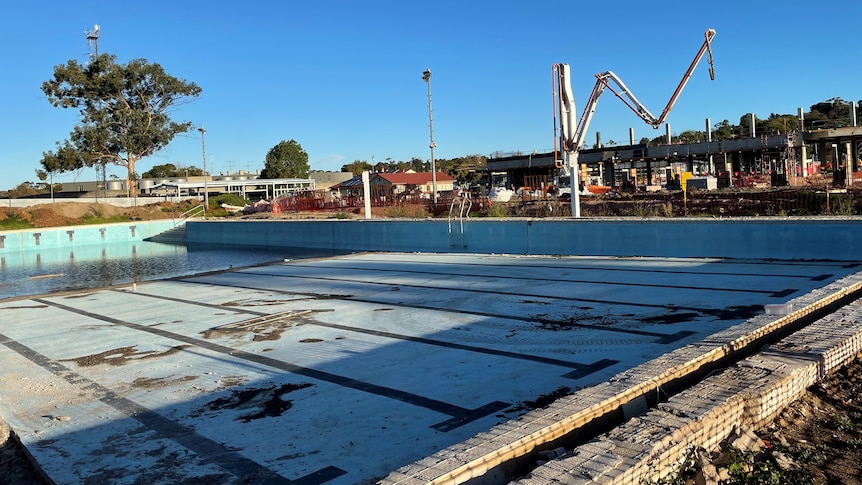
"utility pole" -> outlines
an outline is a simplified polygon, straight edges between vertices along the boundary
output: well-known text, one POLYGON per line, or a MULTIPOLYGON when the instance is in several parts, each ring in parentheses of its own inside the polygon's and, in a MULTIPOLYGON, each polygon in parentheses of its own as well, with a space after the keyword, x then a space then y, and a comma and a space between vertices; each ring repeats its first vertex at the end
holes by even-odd
POLYGON ((206 213, 208 206, 208 175, 206 165, 205 136, 206 132, 205 128, 202 126, 197 129, 201 133, 203 162, 204 182, 204 213, 206 213))

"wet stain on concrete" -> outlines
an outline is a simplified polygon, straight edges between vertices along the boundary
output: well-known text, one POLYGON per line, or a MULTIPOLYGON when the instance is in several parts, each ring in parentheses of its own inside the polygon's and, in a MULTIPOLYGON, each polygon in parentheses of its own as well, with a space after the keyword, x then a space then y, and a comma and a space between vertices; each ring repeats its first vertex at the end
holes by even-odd
POLYGON ((246 380, 241 376, 223 376, 218 382, 218 386, 217 390, 233 387, 239 386, 243 384, 246 380))
POLYGON ((198 378, 197 376, 184 376, 172 379, 163 377, 149 378, 136 378, 131 384, 132 388, 147 389, 162 388, 180 383, 194 380, 198 378))
POLYGON ((263 324, 245 327, 224 327, 209 329, 202 332, 203 338, 210 339, 225 336, 237 338, 244 338, 248 333, 252 333, 252 341, 266 341, 279 340, 284 332, 294 324, 284 322, 276 323, 263 324))
POLYGON ((292 400, 283 400, 282 396, 295 391, 310 387, 314 384, 308 383, 294 384, 288 383, 277 387, 273 385, 265 387, 236 390, 229 396, 212 401, 206 404, 206 408, 211 411, 234 410, 249 411, 245 414, 241 415, 235 419, 245 422, 268 417, 278 417, 292 407, 292 400))
POLYGON ((239 338, 245 338, 250 332, 252 335, 251 340, 257 342, 279 340, 284 332, 293 327, 308 324, 315 323, 314 313, 335 311, 330 309, 320 310, 301 310, 268 316, 255 318, 244 321, 236 322, 208 329, 201 332, 205 339, 217 338, 224 336, 239 338))
POLYGON ((674 312, 666 314, 641 318, 639 320, 644 323, 648 323, 671 324, 689 322, 701 316, 701 313, 691 312, 674 312))
POLYGON ((554 331, 569 330, 585 326, 609 326, 617 324, 616 320, 604 315, 597 315, 580 314, 573 315, 563 320, 554 320, 548 319, 543 315, 537 315, 533 318, 538 322, 541 329, 554 331))
POLYGON ((222 306, 249 307, 262 306, 266 306, 281 305, 287 302, 284 300, 272 300, 263 299, 259 300, 237 301, 231 301, 220 304, 222 306))
POLYGON ((136 346, 122 347, 95 354, 80 357, 71 359, 64 359, 60 362, 74 362, 82 367, 89 367, 104 364, 116 366, 124 365, 131 361, 156 358, 168 356, 177 353, 191 345, 179 345, 171 348, 163 352, 158 352, 154 350, 144 351, 139 351, 136 346))
POLYGON ((761 305, 742 305, 740 306, 732 306, 724 308, 709 310, 703 310, 704 313, 717 317, 718 320, 746 320, 764 312, 764 307, 761 305))

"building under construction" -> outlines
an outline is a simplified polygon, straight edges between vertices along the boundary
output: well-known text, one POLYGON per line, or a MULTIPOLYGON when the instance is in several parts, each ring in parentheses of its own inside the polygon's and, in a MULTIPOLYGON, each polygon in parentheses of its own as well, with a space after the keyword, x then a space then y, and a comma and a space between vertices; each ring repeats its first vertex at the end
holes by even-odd
MULTIPOLYGON (((854 178, 860 178, 860 155, 862 151, 862 127, 854 125, 848 127, 773 134, 750 133, 748 137, 686 144, 669 143, 657 145, 635 144, 602 147, 597 133, 597 148, 581 150, 578 156, 580 186, 626 188, 645 191, 677 188, 677 176, 688 171, 694 176, 715 177, 715 187, 763 185, 780 186, 802 186, 826 181, 842 185, 852 184, 854 178)), ((565 187, 571 182, 559 174, 559 152, 551 151, 546 153, 514 154, 488 159, 487 167, 491 186, 536 188, 549 184, 565 187)), ((668 129, 667 140, 672 140, 668 129)))

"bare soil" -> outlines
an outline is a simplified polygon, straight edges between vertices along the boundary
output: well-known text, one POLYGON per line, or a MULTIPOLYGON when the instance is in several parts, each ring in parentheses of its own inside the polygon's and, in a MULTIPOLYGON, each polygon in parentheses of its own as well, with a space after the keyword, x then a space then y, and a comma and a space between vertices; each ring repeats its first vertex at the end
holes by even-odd
POLYGON ((811 478, 811 483, 857 485, 862 484, 862 361, 858 359, 836 372, 824 381, 806 391, 804 397, 786 408, 770 425, 756 433, 764 440, 767 451, 777 458, 784 468, 800 470, 811 478))
POLYGON ((49 202, 24 208, 0 208, 0 221, 12 217, 32 223, 35 228, 55 227, 85 224, 89 220, 97 220, 109 218, 126 218, 133 221, 141 221, 167 219, 178 217, 191 206, 187 204, 177 204, 169 202, 162 202, 132 207, 120 207, 104 203, 59 202, 53 203, 49 202))

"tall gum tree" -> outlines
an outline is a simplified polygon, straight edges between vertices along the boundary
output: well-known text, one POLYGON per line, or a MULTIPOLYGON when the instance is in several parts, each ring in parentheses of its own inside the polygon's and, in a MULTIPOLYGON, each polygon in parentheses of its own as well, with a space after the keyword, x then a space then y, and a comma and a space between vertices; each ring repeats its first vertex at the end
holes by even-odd
POLYGON ((55 67, 53 79, 43 82, 42 90, 54 107, 79 110, 81 116, 80 123, 74 127, 68 139, 57 143, 56 151, 43 152, 42 166, 49 173, 65 172, 105 164, 119 165, 127 169, 127 185, 132 194, 137 194, 135 166, 136 162, 161 150, 178 134, 190 131, 193 127, 192 122, 174 122, 168 112, 174 107, 199 95, 202 89, 193 83, 171 76, 157 63, 149 63, 144 59, 135 59, 126 64, 118 64, 114 55, 103 54, 83 66, 74 60, 55 67))

